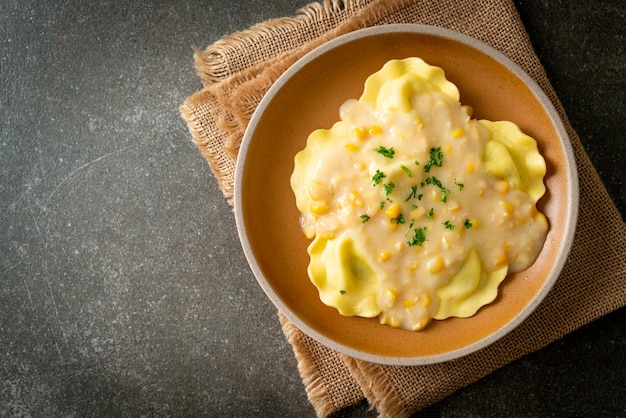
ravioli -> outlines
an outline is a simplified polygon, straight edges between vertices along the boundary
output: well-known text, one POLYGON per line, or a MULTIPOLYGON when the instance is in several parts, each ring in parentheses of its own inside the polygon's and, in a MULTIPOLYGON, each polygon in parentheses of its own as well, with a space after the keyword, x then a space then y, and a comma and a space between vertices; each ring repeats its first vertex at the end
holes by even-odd
POLYGON ((347 100, 339 110, 339 120, 329 129, 319 129, 310 133, 305 148, 296 155, 291 180, 303 232, 310 240, 308 275, 318 290, 322 302, 347 316, 377 317, 381 323, 413 331, 421 330, 434 319, 441 320, 451 317, 470 317, 497 297, 498 288, 508 273, 526 269, 533 263, 542 247, 548 230, 547 219, 535 206, 545 193, 546 164, 533 138, 525 134, 512 122, 471 119, 471 108, 461 105, 459 89, 446 78, 443 69, 428 64, 418 57, 390 61, 366 80, 361 98, 347 100))

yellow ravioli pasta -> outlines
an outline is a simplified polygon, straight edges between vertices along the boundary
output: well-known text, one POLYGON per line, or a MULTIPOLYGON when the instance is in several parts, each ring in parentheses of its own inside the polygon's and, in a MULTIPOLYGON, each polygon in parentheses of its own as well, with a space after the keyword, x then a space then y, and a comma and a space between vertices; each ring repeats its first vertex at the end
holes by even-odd
POLYGON ((362 97, 345 101, 340 110, 340 119, 329 129, 319 129, 310 134, 305 148, 296 155, 291 184, 301 216, 302 231, 311 240, 308 274, 324 303, 335 308, 343 315, 378 317, 381 323, 410 330, 421 330, 433 319, 472 316, 483 306, 493 301, 508 271, 521 271, 534 262, 544 242, 548 228, 547 219, 536 209, 536 203, 545 193, 544 179, 546 166, 535 141, 511 122, 472 119, 469 108, 461 105, 458 88, 446 79, 442 69, 428 64, 417 57, 390 61, 367 79, 362 97))

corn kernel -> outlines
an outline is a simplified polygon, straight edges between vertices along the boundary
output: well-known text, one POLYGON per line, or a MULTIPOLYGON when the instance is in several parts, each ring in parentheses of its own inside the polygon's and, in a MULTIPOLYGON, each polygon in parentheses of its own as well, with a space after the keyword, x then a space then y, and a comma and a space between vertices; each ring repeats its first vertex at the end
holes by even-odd
POLYGON ((428 261, 427 266, 427 271, 432 274, 438 273, 442 271, 445 267, 443 259, 438 256, 428 261))
POLYGON ((362 171, 363 170, 367 167, 366 166, 364 163, 355 163, 355 167, 360 170, 362 171))
POLYGON ((405 299, 403 302, 404 307, 408 308, 413 306, 414 304, 415 306, 416 301, 414 300, 405 299))
POLYGON ((530 261, 529 253, 526 253, 518 255, 517 259, 518 261, 519 262, 523 264, 528 264, 530 261))
POLYGON ((420 220, 421 219, 426 215, 426 211, 423 207, 419 206, 417 208, 412 211, 412 218, 416 220, 420 220))
POLYGON ((450 153, 452 151, 452 147, 448 144, 444 146, 444 150, 446 153, 450 153))
POLYGON ((460 208, 460 204, 455 200, 451 200, 447 202, 449 203, 448 204, 446 208, 448 211, 449 212, 455 212, 459 210, 460 208))
POLYGON ((513 213, 514 209, 512 205, 505 201, 500 201, 500 205, 501 205, 506 215, 509 216, 513 213))
POLYGON ((325 202, 315 202, 310 205, 310 211, 315 214, 319 215, 327 213, 330 209, 329 205, 325 202))
POLYGON ((497 191, 502 195, 508 192, 510 188, 509 182, 505 180, 499 180, 494 186, 497 191))
POLYGON ((496 260, 496 265, 498 266, 502 266, 506 264, 508 260, 508 258, 506 252, 501 252, 496 260))
POLYGON ((423 329, 426 325, 428 321, 418 321, 414 323, 411 328, 413 331, 417 331, 423 329))
POLYGON ((387 217, 392 219, 396 218, 400 215, 401 211, 401 206, 398 204, 394 204, 388 208, 385 213, 387 217))
POLYGON ((474 158, 472 157, 470 157, 466 165, 465 170, 468 173, 472 173, 474 170, 474 158))
POLYGON ((384 262, 384 261, 388 261, 391 257, 391 253, 387 252, 381 252, 379 256, 380 260, 384 262))
POLYGON ((391 289, 392 288, 387 288, 386 290, 386 294, 390 301, 394 302, 397 296, 396 292, 391 289))
POLYGON ((361 140, 363 140, 367 138, 368 131, 363 127, 357 127, 352 130, 352 134, 357 138, 361 140))
POLYGON ((457 139, 461 137, 463 133, 463 130, 460 128, 458 128, 452 131, 452 136, 457 139))
POLYGON ((347 143, 345 146, 346 150, 351 151, 349 152, 354 152, 358 151, 358 147, 354 144, 350 143, 347 143))
POLYGON ((427 294, 422 294, 420 299, 422 307, 428 307, 431 303, 431 297, 427 294))
POLYGON ((380 126, 374 125, 368 129, 369 134, 372 135, 379 135, 382 133, 382 129, 380 126))
POLYGON ((323 199, 328 197, 330 196, 328 192, 328 190, 326 186, 320 182, 316 181, 312 181, 309 187, 309 195, 310 195, 312 199, 317 200, 323 199))

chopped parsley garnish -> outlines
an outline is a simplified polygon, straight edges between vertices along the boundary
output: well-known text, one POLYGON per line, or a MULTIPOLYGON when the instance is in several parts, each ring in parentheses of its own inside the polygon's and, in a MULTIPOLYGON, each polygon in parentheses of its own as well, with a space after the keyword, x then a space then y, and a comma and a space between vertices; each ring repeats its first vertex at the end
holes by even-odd
POLYGON ((366 214, 362 214, 364 215, 360 215, 360 216, 362 223, 365 223, 369 221, 370 220, 370 216, 366 214))
POLYGON ((394 147, 386 148, 382 146, 380 146, 375 149, 374 150, 383 156, 387 158, 388 158, 392 159, 395 153, 395 152, 393 148, 394 147))
POLYGON ((400 167, 409 177, 413 177, 413 174, 409 168, 403 165, 400 165, 400 167))
POLYGON ((455 229, 455 225, 454 225, 448 220, 443 223, 444 227, 450 230, 454 230, 455 229))
POLYGON ((468 229, 473 227, 473 222, 469 219, 465 219, 464 224, 465 228, 469 228, 468 229))
POLYGON ((432 147, 430 150, 429 160, 424 167, 424 171, 428 174, 433 166, 441 167, 443 163, 443 153, 440 146, 436 148, 432 147))
POLYGON ((444 187, 442 185, 442 184, 436 177, 432 176, 427 178, 426 177, 425 184, 432 185, 434 185, 440 188, 444 187))
POLYGON ((462 183, 457 182, 457 181, 458 180, 454 179, 454 183, 456 184, 460 191, 463 190, 464 186, 464 184, 462 183))
POLYGON ((376 172, 372 178, 373 186, 377 186, 382 180, 382 179, 386 177, 386 176, 384 173, 377 169, 376 172))
POLYGON ((414 236, 407 242, 409 246, 421 246, 426 240, 427 242, 426 235, 427 227, 423 227, 421 228, 415 228, 414 231, 414 236))
POLYGON ((415 185, 413 186, 411 186, 411 191, 407 198, 406 197, 405 202, 408 201, 413 198, 417 197, 417 191, 418 187, 415 185))
POLYGON ((443 186, 441 182, 436 178, 436 177, 432 176, 427 178, 426 179, 425 183, 429 185, 434 185, 440 189, 441 191, 441 200, 444 204, 447 200, 447 196, 452 192, 450 190, 443 186))
POLYGON ((386 202, 385 201, 381 201, 380 206, 381 211, 384 207, 386 202))
POLYGON ((339 290, 339 292, 342 296, 343 295, 347 292, 344 290, 339 290))
POLYGON ((429 219, 433 219, 434 217, 434 209, 432 208, 426 213, 426 217, 429 219))
POLYGON ((405 224, 405 221, 402 213, 401 213, 397 216, 399 217, 393 218, 391 219, 391 223, 394 223, 395 220, 395 223, 401 225, 401 224, 405 224))
POLYGON ((392 192, 395 187, 395 184, 393 182, 382 184, 385 191, 386 196, 387 196, 392 192))

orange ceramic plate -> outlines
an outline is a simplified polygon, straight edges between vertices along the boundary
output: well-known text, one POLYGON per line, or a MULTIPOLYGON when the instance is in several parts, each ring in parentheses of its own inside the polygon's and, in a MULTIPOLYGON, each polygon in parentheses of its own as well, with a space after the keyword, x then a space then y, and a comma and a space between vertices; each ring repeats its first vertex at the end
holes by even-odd
POLYGON ((578 186, 574 156, 563 125, 551 103, 536 83, 513 62, 489 46, 456 32, 424 25, 389 25, 356 31, 327 43, 305 56, 280 77, 261 102, 252 118, 240 149, 236 172, 235 201, 237 227, 244 251, 257 280, 276 307, 309 336, 338 351, 360 359, 383 364, 416 365, 446 361, 471 353, 492 343, 513 329, 531 313, 545 296, 560 273, 572 243, 578 207, 578 186), (389 59, 418 56, 430 64, 443 68, 448 79, 459 87, 462 104, 473 106, 475 119, 512 120, 526 133, 535 138, 548 166, 546 178, 547 193, 539 202, 539 208, 547 216, 550 226, 545 244, 536 262, 527 270, 508 276, 500 287, 499 297, 471 318, 434 321, 423 331, 412 332, 381 325, 376 318, 345 317, 322 303, 306 272, 309 259, 306 249, 309 243, 299 227, 299 214, 290 184, 294 155, 304 147, 309 133, 318 128, 330 128, 338 118, 339 107, 347 99, 360 97, 366 77, 379 70, 389 59))

